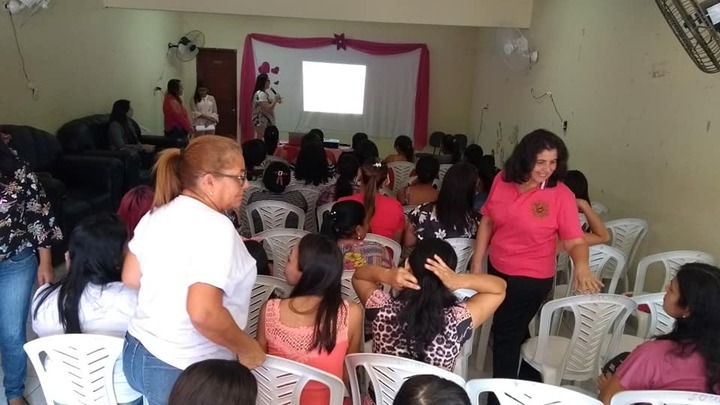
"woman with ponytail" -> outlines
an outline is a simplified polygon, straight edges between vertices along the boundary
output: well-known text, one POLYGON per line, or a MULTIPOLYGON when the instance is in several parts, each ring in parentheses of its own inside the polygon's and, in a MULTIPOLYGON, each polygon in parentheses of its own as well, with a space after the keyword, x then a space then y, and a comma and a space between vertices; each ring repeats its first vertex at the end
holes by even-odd
POLYGON ((124 371, 131 387, 142 393, 150 405, 165 404, 174 383, 184 368, 194 363, 209 359, 238 360, 248 368, 255 368, 264 361, 264 354, 258 343, 243 331, 247 321, 250 296, 256 275, 255 261, 248 252, 225 211, 240 206, 247 185, 245 164, 240 146, 232 139, 214 135, 206 135, 192 140, 185 149, 165 149, 160 155, 154 169, 156 179, 154 207, 138 224, 123 265, 122 278, 125 285, 139 290, 138 307, 129 325, 123 356, 124 371))
MULTIPOLYGON (((72 230, 65 259, 68 272, 60 281, 40 287, 33 298, 32 328, 39 337, 70 333, 87 333, 113 336, 124 338, 137 304, 137 291, 124 286, 121 281, 121 271, 128 233, 122 219, 117 214, 103 213, 85 218, 72 230)), ((143 404, 139 393, 130 388, 122 371, 122 360, 118 360, 114 378, 114 387, 117 404, 143 404)), ((56 403, 71 404, 72 396, 65 391, 66 387, 59 383, 42 389, 51 390, 56 403)), ((44 365, 51 376, 50 381, 63 381, 62 372, 48 359, 44 365)))
MULTIPOLYGON (((288 299, 271 299, 262 307, 258 325, 258 341, 268 354, 282 357, 314 367, 343 379, 344 373, 344 360, 346 355, 359 352, 362 334, 362 307, 343 299, 341 290, 342 256, 334 241, 322 235, 308 234, 292 250, 285 269, 286 281, 294 287, 288 299)), ((328 405, 329 390, 320 383, 310 382, 305 387, 300 399, 300 405, 328 405)), ((348 397, 346 403, 351 403, 348 397)))
POLYGON ((412 139, 405 135, 399 135, 395 140, 394 144, 394 148, 397 153, 389 155, 383 160, 387 164, 398 161, 414 162, 415 152, 412 143, 412 139))
POLYGON ((405 224, 405 215, 402 207, 396 199, 381 194, 380 190, 387 181, 388 167, 377 158, 368 158, 361 167, 362 191, 349 197, 342 198, 337 201, 346 201, 350 200, 362 203, 366 210, 365 223, 369 225, 369 232, 390 238, 398 242, 402 239, 402 235, 405 224))
POLYGON ((367 265, 355 271, 352 284, 366 310, 366 318, 372 322, 373 352, 413 359, 452 371, 464 344, 472 335, 472 330, 477 328, 493 314, 505 297, 505 282, 499 277, 483 274, 458 274, 453 270, 457 263, 457 258, 453 249, 447 242, 437 239, 419 241, 404 267, 389 270, 367 265), (453 292, 459 289, 470 289, 478 292, 466 301, 460 302, 453 292), (381 284, 388 284, 398 293, 394 295, 384 291, 381 284))
POLYGON ((365 221, 365 209, 361 203, 354 201, 342 201, 334 204, 331 211, 324 217, 321 233, 335 240, 343 255, 344 259, 343 266, 345 270, 352 270, 367 265, 374 265, 388 268, 392 268, 392 260, 387 249, 378 243, 364 240, 367 233, 367 227, 365 221))
POLYGON ((340 198, 353 195, 358 192, 360 187, 359 182, 359 174, 360 164, 356 156, 353 153, 345 152, 339 156, 336 168, 338 176, 334 184, 329 184, 322 187, 318 196, 317 207, 335 201, 340 198))

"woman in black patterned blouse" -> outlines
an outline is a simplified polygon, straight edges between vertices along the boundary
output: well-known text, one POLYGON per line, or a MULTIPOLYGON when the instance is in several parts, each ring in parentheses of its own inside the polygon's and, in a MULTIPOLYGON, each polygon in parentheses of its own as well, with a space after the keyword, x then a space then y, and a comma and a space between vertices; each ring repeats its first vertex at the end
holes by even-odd
POLYGON ((36 278, 39 285, 54 281, 50 247, 52 242, 62 239, 61 232, 55 221, 49 202, 35 174, 31 172, 27 164, 19 159, 14 151, 9 148, 10 135, 2 134, 0 145, 0 349, 5 395, 10 405, 26 405, 27 401, 23 397, 27 361, 23 349, 26 338, 26 325, 32 288, 36 278))

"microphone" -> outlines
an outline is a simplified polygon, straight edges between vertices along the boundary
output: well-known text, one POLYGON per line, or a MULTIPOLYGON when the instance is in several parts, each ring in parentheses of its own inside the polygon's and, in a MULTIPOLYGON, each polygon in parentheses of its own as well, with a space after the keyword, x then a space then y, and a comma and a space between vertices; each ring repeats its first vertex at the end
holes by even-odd
POLYGON ((276 97, 277 96, 277 92, 274 90, 275 89, 271 87, 270 89, 273 93, 276 97))

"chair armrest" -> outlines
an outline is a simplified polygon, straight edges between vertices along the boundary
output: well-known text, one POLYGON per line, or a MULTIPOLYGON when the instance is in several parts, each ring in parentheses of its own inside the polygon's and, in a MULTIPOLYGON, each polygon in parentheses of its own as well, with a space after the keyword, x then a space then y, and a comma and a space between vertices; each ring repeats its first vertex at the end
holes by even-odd
POLYGON ((122 191, 124 175, 124 168, 122 162, 115 158, 107 157, 72 155, 64 155, 59 158, 56 171, 57 177, 64 182, 66 186, 71 187, 87 188, 101 192, 106 192, 110 193, 111 204, 114 210, 118 205, 122 196, 122 191))
POLYGON ((177 148, 187 146, 187 141, 183 139, 173 138, 164 136, 152 135, 141 135, 139 139, 144 144, 155 145, 158 149, 177 148))

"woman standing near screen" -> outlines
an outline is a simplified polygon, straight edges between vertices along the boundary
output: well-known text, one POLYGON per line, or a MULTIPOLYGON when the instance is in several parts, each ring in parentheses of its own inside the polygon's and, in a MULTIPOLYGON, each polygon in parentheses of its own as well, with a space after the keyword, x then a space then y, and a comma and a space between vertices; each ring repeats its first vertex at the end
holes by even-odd
POLYGON ((282 98, 273 91, 273 95, 267 92, 270 88, 270 81, 268 75, 263 73, 257 76, 252 99, 252 120, 255 130, 256 138, 263 138, 266 126, 275 125, 275 120, 274 111, 277 104, 282 103, 282 98))

